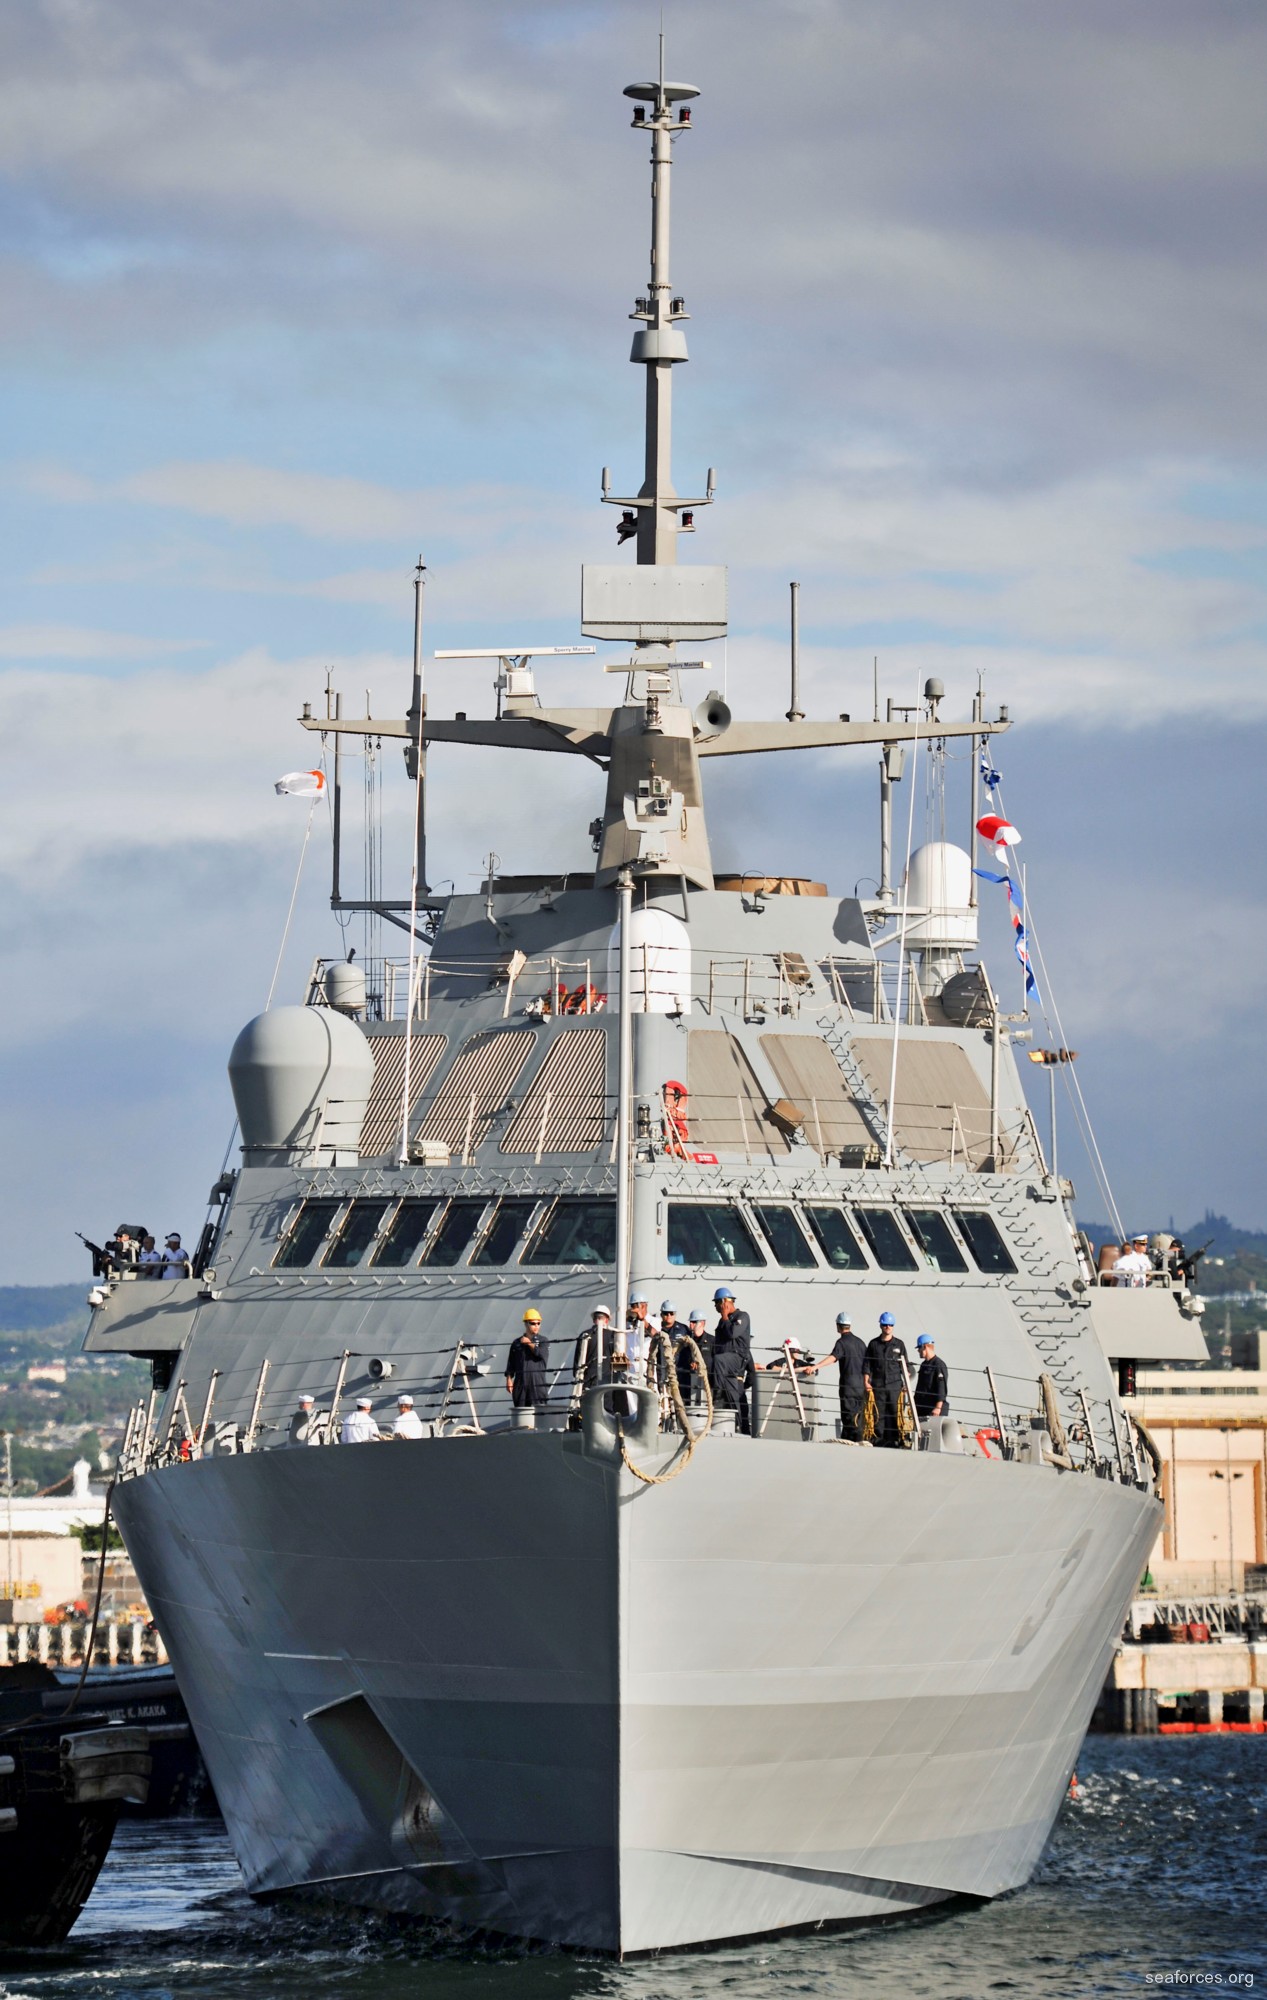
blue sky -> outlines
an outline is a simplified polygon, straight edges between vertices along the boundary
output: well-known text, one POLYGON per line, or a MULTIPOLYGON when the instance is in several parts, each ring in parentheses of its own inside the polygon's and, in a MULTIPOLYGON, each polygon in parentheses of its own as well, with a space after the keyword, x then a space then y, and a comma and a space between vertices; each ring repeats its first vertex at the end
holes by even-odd
MULTIPOLYGON (((266 990, 302 833, 302 811, 271 788, 308 750, 292 720, 332 666, 342 687, 398 710, 407 684, 413 560, 427 554, 429 644, 574 641, 580 562, 610 556, 613 516, 596 504, 600 466, 634 479, 641 418, 626 315, 646 272, 646 164, 619 89, 654 63, 656 5, 374 4, 34 0, 0 28, 0 666, 9 1004, 0 1027, 10 1137, 0 1279, 59 1281, 80 1271, 72 1228, 98 1234, 126 1212, 193 1232, 227 1137, 226 1050, 266 990)), ((1044 947, 1121 1207, 1142 1224, 1212 1204, 1247 1224, 1267 1223, 1257 1025, 1265 972, 1261 765, 1267 746, 1267 259, 1260 91, 1267 23, 1258 6, 1076 0, 1056 11, 945 0, 682 0, 669 10, 670 64, 704 91, 675 172, 675 279, 689 301, 691 366, 677 372, 678 487, 720 473, 692 555, 731 564, 732 630, 723 669, 739 713, 782 712, 787 578, 801 579, 806 706, 823 715, 869 703, 872 653, 898 698, 932 672, 963 714, 980 670, 1020 725, 1000 751, 1044 947)), ((743 866, 813 869, 844 891, 874 868, 871 760, 812 760, 790 787, 786 759, 709 774, 715 850, 743 866)), ((490 844, 517 867, 585 861, 592 774, 538 774, 478 752, 432 760, 435 871, 468 886, 490 844)), ((286 972, 336 945, 315 843, 286 972)), ((491 703, 477 668, 436 670, 436 710, 491 703)), ((562 700, 587 693, 583 667, 559 665, 547 685, 562 700)), ((406 801, 389 763, 389 835, 406 801)))

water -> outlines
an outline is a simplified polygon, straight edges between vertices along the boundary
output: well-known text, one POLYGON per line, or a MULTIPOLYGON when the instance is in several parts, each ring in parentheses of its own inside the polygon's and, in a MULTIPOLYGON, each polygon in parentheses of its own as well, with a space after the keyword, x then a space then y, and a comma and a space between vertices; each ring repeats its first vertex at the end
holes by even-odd
POLYGON ((1267 1737, 1210 1737, 1182 1739, 1091 1738, 1080 1761, 1078 1797, 1067 1802, 1037 1874, 1027 1888, 993 1904, 873 1929, 667 1957, 623 1966, 562 1952, 460 1942, 431 1928, 371 1917, 250 1903, 218 1822, 135 1822, 123 1825, 97 1887, 68 1944, 52 1951, 0 1955, 0 2000, 242 2000, 550 2000, 888 2000, 982 2000, 1222 1991, 1267 1988, 1267 1932, 1262 1873, 1267 1860, 1267 1737))

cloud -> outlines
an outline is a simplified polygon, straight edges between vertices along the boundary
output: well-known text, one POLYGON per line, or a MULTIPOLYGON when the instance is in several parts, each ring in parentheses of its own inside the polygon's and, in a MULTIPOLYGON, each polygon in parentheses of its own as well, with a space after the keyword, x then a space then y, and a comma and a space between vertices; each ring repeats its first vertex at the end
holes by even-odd
POLYGON ((0 627, 0 659, 19 660, 125 660, 168 655, 193 649, 203 642, 193 639, 163 640, 116 632, 90 629, 70 625, 31 624, 0 627))

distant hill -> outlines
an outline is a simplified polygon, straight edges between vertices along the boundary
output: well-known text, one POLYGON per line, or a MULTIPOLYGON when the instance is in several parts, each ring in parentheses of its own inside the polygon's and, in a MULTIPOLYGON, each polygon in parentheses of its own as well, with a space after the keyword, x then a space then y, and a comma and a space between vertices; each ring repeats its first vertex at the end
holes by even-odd
POLYGON ((0 1286, 0 1332, 34 1332, 61 1325, 73 1318, 83 1320, 86 1313, 87 1282, 72 1284, 41 1286, 0 1286))

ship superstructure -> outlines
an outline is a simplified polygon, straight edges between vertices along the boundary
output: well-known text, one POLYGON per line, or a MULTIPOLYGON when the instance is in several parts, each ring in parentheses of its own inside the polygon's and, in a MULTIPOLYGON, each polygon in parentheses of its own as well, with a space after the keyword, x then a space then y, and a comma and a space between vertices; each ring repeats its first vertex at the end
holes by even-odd
POLYGON ((1007 1016, 977 957, 970 856, 942 840, 893 861, 892 788, 910 751, 956 737, 977 752, 1007 717, 946 720, 936 682, 915 709, 814 722, 799 707, 773 722, 734 719, 700 659, 726 629, 726 571, 677 562, 678 539, 715 495, 677 496, 669 463, 672 370, 685 361, 685 302, 669 278, 670 159, 697 92, 662 76, 626 91, 653 151, 651 282, 635 304, 632 360, 646 371, 646 463, 636 495, 604 493, 635 556, 583 571, 581 636, 618 649, 592 709, 543 704, 527 649, 501 648, 497 716, 440 718, 427 710, 418 579, 413 698, 400 721, 304 714, 338 759, 348 738, 400 739, 416 805, 410 897, 374 906, 405 933, 399 958, 317 960, 302 1005, 274 1007, 242 1030, 229 1063, 241 1131, 240 1165, 220 1178, 193 1278, 100 1285, 86 1346, 149 1356, 156 1389, 130 1422, 114 1507, 178 1674, 250 1890, 305 1890, 620 1954, 921 1908, 954 1895, 993 1895, 1025 1879, 1044 1843, 1159 1517, 1147 1441, 1118 1404, 1113 1363, 1199 1352, 1190 1301, 1164 1276, 1138 1293, 1102 1291, 1023 1100, 1007 1016), (882 867, 875 897, 841 896, 821 881, 715 873, 701 775, 710 757, 863 745, 881 753, 882 867), (426 751, 464 742, 589 759, 605 774, 590 874, 489 877, 480 894, 437 897, 426 881, 426 751), (591 1388, 572 1357, 594 1305, 621 1306, 631 1286, 686 1313, 728 1284, 750 1314, 758 1362, 746 1414, 674 1397, 671 1366, 622 1367, 620 1323, 591 1388), (842 1440, 832 1373, 796 1373, 786 1343, 825 1353, 842 1307, 865 1338, 888 1309, 908 1346, 929 1332, 951 1367, 951 1416, 904 1422, 899 1450, 842 1440), (531 1305, 551 1342, 547 1405, 512 1409, 504 1357, 531 1305), (401 1392, 413 1396, 422 1437, 339 1445, 340 1420, 366 1394, 387 1421, 401 1392))

